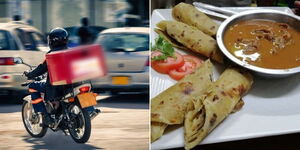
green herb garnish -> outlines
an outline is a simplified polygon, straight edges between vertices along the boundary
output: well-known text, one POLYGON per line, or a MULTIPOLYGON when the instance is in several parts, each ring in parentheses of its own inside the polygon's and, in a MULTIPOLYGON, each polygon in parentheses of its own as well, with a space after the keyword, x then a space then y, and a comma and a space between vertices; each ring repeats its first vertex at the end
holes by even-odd
POLYGON ((174 53, 175 51, 172 45, 173 44, 171 44, 160 36, 159 37, 155 39, 155 44, 151 48, 152 51, 158 51, 162 53, 162 55, 153 57, 152 59, 151 57, 151 60, 156 61, 160 60, 164 60, 168 58, 166 57, 174 57, 174 53))

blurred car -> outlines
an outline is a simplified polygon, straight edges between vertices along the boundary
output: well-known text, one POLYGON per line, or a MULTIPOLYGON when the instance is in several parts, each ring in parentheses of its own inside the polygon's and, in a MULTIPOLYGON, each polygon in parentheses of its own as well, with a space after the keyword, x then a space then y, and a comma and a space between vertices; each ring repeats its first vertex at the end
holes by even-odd
POLYGON ((45 53, 48 51, 47 45, 43 39, 42 33, 37 29, 24 23, 20 22, 11 22, 9 23, 0 23, 0 93, 4 93, 13 94, 25 91, 27 89, 19 85, 23 82, 27 80, 22 75, 24 71, 29 69, 28 67, 22 64, 15 64, 13 59, 19 57, 23 59, 25 63, 32 65, 37 65, 43 61, 45 53))
POLYGON ((93 88, 95 89, 108 91, 108 90, 112 92, 112 94, 116 94, 119 92, 148 92, 149 88, 149 28, 141 27, 126 27, 124 28, 113 28, 102 31, 97 38, 96 43, 102 45, 104 49, 106 56, 107 67, 109 72, 107 76, 97 79, 93 81, 93 88))
MULTIPOLYGON (((74 47, 80 45, 79 40, 80 42, 80 39, 78 35, 77 36, 78 29, 81 27, 79 26, 71 26, 73 27, 68 27, 64 28, 69 34, 69 38, 68 47, 74 47)), ((92 34, 93 39, 94 41, 97 37, 98 33, 99 33, 104 30, 106 29, 106 27, 98 26, 89 26, 89 28, 92 34)))

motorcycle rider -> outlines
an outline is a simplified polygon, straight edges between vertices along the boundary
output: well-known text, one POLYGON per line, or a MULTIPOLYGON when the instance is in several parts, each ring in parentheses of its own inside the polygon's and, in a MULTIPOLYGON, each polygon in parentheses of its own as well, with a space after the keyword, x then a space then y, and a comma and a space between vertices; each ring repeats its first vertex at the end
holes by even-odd
MULTIPOLYGON (((47 113, 46 108, 43 102, 45 99, 45 101, 49 101, 54 103, 55 105, 55 101, 61 94, 62 96, 65 87, 63 86, 51 86, 50 81, 49 75, 48 73, 46 82, 42 81, 36 81, 30 84, 29 85, 29 91, 31 95, 32 102, 35 112, 41 112, 43 116, 44 120, 43 121, 44 125, 47 126, 53 123, 52 118, 51 120, 50 114, 47 113), (44 100, 41 97, 41 93, 45 93, 44 100)), ((50 50, 46 54, 56 51, 67 49, 68 38, 68 34, 67 31, 62 28, 56 28, 52 30, 51 31, 48 36, 48 42, 50 50)), ((47 63, 45 59, 41 64, 38 65, 38 67, 31 71, 25 71, 24 74, 28 79, 32 79, 36 77, 40 76, 48 72, 47 63)))

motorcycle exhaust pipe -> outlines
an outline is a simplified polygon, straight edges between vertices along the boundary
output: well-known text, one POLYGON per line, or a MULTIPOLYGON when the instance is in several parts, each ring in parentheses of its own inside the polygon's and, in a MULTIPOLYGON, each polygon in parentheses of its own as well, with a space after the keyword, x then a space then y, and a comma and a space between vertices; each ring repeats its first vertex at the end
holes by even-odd
POLYGON ((93 120, 101 111, 99 109, 95 109, 90 115, 90 119, 93 120))

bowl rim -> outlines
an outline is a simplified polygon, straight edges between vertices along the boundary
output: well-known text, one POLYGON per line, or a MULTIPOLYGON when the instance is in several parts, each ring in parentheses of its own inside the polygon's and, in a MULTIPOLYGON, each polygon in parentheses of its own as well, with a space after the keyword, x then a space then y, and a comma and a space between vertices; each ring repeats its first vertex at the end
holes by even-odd
POLYGON ((233 21, 241 17, 249 15, 267 13, 278 14, 293 18, 299 21, 300 21, 300 17, 297 16, 292 14, 289 14, 285 12, 281 12, 276 10, 266 9, 259 9, 257 10, 248 10, 234 15, 229 17, 229 18, 222 22, 218 29, 216 36, 217 42, 218 45, 223 54, 229 59, 238 65, 253 71, 265 74, 283 75, 294 74, 300 72, 300 66, 292 68, 282 69, 272 69, 260 67, 246 63, 236 57, 228 51, 224 44, 223 39, 223 35, 225 34, 227 26, 233 21))

